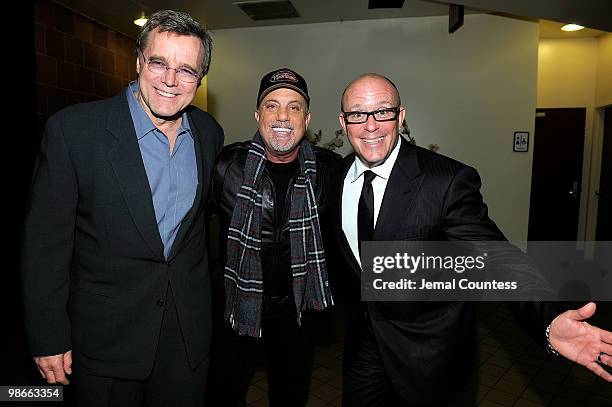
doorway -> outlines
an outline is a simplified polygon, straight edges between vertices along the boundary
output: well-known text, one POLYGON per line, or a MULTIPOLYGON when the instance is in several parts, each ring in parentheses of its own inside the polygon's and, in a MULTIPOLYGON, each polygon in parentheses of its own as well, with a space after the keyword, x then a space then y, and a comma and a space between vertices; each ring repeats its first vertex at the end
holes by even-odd
POLYGON ((528 241, 576 241, 579 216, 585 130, 586 108, 551 108, 536 110, 532 177, 528 234, 528 241))
POLYGON ((600 182, 599 189, 595 192, 598 197, 596 237, 596 241, 612 241, 612 106, 608 106, 605 110, 604 119, 604 126, 600 182))

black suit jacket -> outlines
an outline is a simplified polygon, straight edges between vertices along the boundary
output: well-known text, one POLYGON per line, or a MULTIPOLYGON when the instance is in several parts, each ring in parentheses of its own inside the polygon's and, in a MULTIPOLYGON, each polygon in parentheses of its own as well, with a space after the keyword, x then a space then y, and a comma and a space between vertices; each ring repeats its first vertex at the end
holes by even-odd
POLYGON ((170 281, 190 364, 196 367, 207 357, 210 339, 210 288, 205 241, 205 218, 204 209, 215 157, 223 144, 223 131, 210 115, 191 106, 187 111, 194 139, 198 172, 198 186, 193 206, 182 222, 168 259, 164 259, 163 246, 156 222, 151 193, 124 90, 112 99, 72 106, 59 112, 48 120, 34 170, 23 238, 22 270, 25 325, 32 355, 51 355, 73 350, 74 367, 93 374, 142 380, 150 371, 155 357, 167 286, 170 281))
MULTIPOLYGON (((342 162, 338 173, 342 175, 331 194, 336 205, 335 230, 348 266, 342 278, 347 289, 343 292, 353 305, 347 333, 344 360, 346 369, 356 353, 366 323, 371 323, 382 361, 397 392, 410 404, 421 405, 444 403, 469 379, 475 355, 476 343, 474 305, 466 302, 360 302, 360 267, 353 255, 341 226, 342 212, 341 206, 343 181, 356 155, 350 154, 342 162)), ((386 187, 373 236, 374 241, 422 240, 427 241, 453 240, 494 241, 505 240, 503 234, 489 217, 480 192, 480 178, 474 169, 452 159, 412 145, 404 139, 386 187)), ((519 321, 538 339, 543 338, 546 326, 555 314, 549 304, 525 302, 511 304, 512 311, 519 317, 519 321)), ((516 255, 514 246, 508 245, 509 253, 498 253, 497 256, 516 255)), ((522 266, 528 274, 532 267, 527 261, 522 266)))

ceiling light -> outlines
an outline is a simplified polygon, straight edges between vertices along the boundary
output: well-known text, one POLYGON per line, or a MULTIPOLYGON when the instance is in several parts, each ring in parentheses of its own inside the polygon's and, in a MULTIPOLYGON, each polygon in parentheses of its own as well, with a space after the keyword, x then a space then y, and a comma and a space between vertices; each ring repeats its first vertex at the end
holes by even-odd
POLYGON ((148 20, 149 19, 145 16, 144 12, 142 12, 140 17, 139 18, 134 20, 133 23, 136 25, 141 27, 145 25, 148 20))
POLYGON ((583 29, 584 27, 580 25, 574 24, 567 24, 563 26, 562 25, 561 30, 570 32, 573 31, 577 31, 583 29))

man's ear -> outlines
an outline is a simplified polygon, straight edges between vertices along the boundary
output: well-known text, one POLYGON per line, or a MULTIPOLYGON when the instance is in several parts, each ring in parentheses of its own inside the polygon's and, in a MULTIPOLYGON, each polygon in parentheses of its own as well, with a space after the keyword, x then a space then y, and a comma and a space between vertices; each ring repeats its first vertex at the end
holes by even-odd
POLYGON ((398 127, 404 122, 406 111, 404 107, 402 106, 400 106, 400 109, 398 117, 399 122, 398 127))
POLYGON ((309 111, 306 115, 305 119, 306 127, 307 128, 308 128, 311 120, 311 114, 309 111))
POLYGON ((344 117, 341 113, 338 117, 339 123, 341 127, 344 131, 346 134, 346 126, 345 122, 344 117))
POLYGON ((254 116, 257 123, 259 123, 259 120, 260 118, 258 110, 257 109, 254 113, 254 116))

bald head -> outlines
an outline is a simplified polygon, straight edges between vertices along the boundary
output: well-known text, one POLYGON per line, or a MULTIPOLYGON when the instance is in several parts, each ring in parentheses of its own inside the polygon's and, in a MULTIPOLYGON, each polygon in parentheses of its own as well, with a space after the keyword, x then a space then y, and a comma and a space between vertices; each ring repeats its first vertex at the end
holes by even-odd
POLYGON ((371 168, 385 162, 397 144, 399 136, 399 127, 405 117, 405 110, 400 104, 399 93, 396 86, 387 78, 381 75, 371 73, 362 75, 351 82, 344 91, 341 105, 342 111, 339 115, 338 120, 357 156, 362 163, 371 168))
POLYGON ((373 83, 382 81, 389 87, 395 99, 392 102, 394 106, 400 105, 401 103, 399 92, 396 86, 391 80, 384 76, 379 74, 373 73, 367 73, 361 75, 350 82, 345 88, 342 95, 341 104, 341 110, 344 111, 347 104, 347 99, 349 94, 354 88, 363 83, 373 83))

